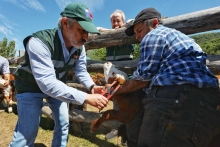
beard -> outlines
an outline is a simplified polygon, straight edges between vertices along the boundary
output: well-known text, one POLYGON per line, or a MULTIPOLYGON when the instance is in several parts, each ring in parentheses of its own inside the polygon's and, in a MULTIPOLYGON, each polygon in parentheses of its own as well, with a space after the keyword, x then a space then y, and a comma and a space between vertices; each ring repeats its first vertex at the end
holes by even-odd
POLYGON ((84 39, 82 39, 76 42, 75 43, 74 38, 72 34, 68 32, 67 35, 68 33, 68 37, 71 45, 78 49, 82 47, 86 42, 86 40, 84 39))

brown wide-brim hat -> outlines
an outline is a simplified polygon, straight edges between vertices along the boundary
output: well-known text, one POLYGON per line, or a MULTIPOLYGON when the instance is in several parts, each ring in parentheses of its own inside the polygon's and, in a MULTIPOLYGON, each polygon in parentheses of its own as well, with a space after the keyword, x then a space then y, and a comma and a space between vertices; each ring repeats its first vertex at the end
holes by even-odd
POLYGON ((160 19, 161 18, 161 14, 154 8, 147 8, 145 9, 144 9, 136 16, 134 22, 133 20, 133 24, 125 30, 125 34, 128 36, 133 36, 134 34, 134 25, 142 21, 150 19, 156 18, 160 19))

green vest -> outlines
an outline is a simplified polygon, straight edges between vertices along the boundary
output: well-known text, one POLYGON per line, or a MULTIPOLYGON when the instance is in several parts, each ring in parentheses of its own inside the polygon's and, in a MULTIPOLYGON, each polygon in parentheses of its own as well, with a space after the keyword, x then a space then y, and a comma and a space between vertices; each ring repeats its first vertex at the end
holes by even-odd
MULTIPOLYGON (((24 47, 26 48, 26 45, 30 38, 33 37, 40 39, 49 49, 51 53, 51 59, 53 63, 56 75, 56 78, 65 83, 66 82, 66 78, 69 70, 71 70, 74 66, 75 61, 79 58, 82 49, 80 49, 73 53, 67 62, 65 63, 64 55, 63 54, 61 42, 58 35, 58 29, 56 28, 54 29, 50 29, 36 32, 36 33, 27 37, 23 40, 24 47)), ((32 73, 30 66, 29 56, 28 55, 26 50, 25 52, 24 61, 18 66, 14 74, 15 78, 15 86, 18 93, 29 92, 42 92, 36 82, 32 73)))
POLYGON ((122 45, 109 47, 106 47, 106 59, 107 61, 128 60, 132 60, 133 58, 134 46, 131 44, 126 44, 122 45))

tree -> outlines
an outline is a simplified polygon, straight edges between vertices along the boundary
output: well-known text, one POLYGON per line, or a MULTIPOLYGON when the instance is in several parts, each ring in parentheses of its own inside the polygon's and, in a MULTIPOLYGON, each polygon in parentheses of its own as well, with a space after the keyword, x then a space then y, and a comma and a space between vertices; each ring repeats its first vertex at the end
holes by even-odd
POLYGON ((190 37, 195 40, 201 47, 203 51, 207 53, 209 55, 219 55, 220 53, 220 33, 218 32, 216 33, 209 33, 201 34, 193 36, 190 37))
POLYGON ((6 58, 13 57, 14 57, 16 53, 15 46, 15 41, 13 40, 8 43, 8 42, 7 38, 3 38, 2 42, 1 40, 0 43, 0 55, 6 58))
MULTIPOLYGON (((95 49, 89 52, 91 52, 89 55, 92 60, 95 60, 106 61, 106 48, 102 48, 98 49, 95 49)), ((134 52, 134 59, 140 58, 139 57, 139 44, 134 44, 134 49, 135 47, 134 52)))

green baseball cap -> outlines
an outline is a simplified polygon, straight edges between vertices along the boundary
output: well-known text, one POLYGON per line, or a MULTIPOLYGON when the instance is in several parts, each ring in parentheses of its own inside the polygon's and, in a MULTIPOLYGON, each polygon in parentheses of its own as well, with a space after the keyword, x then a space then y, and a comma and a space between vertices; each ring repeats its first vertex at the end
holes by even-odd
POLYGON ((88 8, 82 3, 78 2, 75 2, 68 4, 65 8, 63 12, 62 12, 59 14, 63 17, 72 18, 76 20, 80 25, 83 29, 90 33, 100 34, 100 33, 97 29, 93 23, 92 19, 93 19, 92 15, 88 8))

